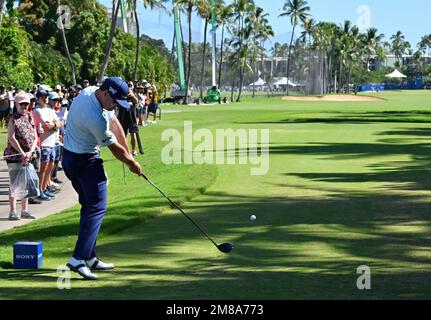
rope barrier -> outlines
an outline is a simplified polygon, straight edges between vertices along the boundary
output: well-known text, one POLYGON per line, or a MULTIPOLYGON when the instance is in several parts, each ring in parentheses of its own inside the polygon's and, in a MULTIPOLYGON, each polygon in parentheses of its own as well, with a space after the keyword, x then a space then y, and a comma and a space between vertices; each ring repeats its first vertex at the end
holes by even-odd
MULTIPOLYGON (((24 156, 20 153, 16 154, 6 156, 2 156, 0 159, 0 161, 4 161, 8 158, 20 156, 24 156)), ((51 148, 59 148, 63 147, 63 144, 60 143, 60 144, 53 147, 51 148)))

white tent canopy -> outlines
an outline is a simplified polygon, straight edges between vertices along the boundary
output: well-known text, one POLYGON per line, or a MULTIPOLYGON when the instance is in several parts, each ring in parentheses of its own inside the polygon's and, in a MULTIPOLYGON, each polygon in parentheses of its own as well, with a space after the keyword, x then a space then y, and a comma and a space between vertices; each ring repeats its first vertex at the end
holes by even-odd
POLYGON ((275 81, 274 86, 287 85, 287 84, 292 87, 296 87, 297 85, 292 82, 291 81, 286 78, 288 77, 284 77, 282 78, 276 82, 275 81))
POLYGON ((391 73, 386 75, 385 77, 390 78, 407 78, 407 76, 406 76, 400 72, 396 69, 391 73))
POLYGON ((249 86, 262 86, 266 84, 266 83, 263 79, 259 78, 256 82, 250 84, 249 86))

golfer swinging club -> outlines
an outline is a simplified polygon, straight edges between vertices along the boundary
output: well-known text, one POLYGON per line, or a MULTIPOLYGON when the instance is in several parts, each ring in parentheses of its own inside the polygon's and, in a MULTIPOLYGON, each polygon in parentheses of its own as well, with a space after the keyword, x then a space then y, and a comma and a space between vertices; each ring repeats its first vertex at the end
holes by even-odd
POLYGON ((126 101, 129 90, 127 83, 120 78, 114 77, 106 79, 100 88, 94 87, 85 88, 74 100, 69 111, 68 119, 67 134, 65 135, 63 165, 64 171, 79 196, 79 201, 81 205, 80 227, 78 239, 72 257, 67 265, 71 270, 78 273, 84 278, 90 280, 96 280, 97 276, 91 271, 112 269, 114 265, 103 262, 97 258, 95 251, 96 242, 102 221, 107 209, 107 181, 103 165, 103 160, 99 158, 100 148, 107 146, 116 158, 126 164, 134 174, 141 175, 141 168, 138 162, 134 160, 130 153, 124 132, 113 110, 119 105, 128 109, 130 104, 126 101))

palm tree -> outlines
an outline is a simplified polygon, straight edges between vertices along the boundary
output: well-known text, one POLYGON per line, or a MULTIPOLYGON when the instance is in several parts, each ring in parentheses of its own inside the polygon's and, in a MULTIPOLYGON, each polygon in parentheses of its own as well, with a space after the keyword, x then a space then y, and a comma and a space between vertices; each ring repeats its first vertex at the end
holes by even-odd
POLYGON ((223 60, 224 46, 224 35, 226 26, 229 30, 230 28, 230 23, 229 25, 231 14, 232 16, 232 7, 230 6, 219 6, 218 9, 218 21, 222 28, 222 32, 220 50, 220 61, 219 65, 218 84, 218 88, 221 88, 221 77, 223 60))
MULTIPOLYGON (((192 16, 193 10, 197 7, 198 3, 199 0, 176 0, 178 4, 182 5, 186 11, 187 15, 188 27, 188 65, 186 81, 186 87, 187 89, 186 91, 187 93, 190 87, 191 75, 191 67, 192 37, 192 16)), ((184 104, 187 104, 187 99, 184 99, 184 104)))
MULTIPOLYGON (((287 64, 287 78, 289 81, 290 71, 290 62, 292 46, 296 28, 299 22, 304 23, 309 16, 310 8, 306 0, 288 0, 284 5, 282 9, 284 12, 278 16, 281 17, 289 17, 293 28, 292 34, 289 47, 289 52, 287 64)), ((289 85, 287 85, 287 91, 287 95, 289 95, 289 85)))
POLYGON ((428 51, 428 55, 429 57, 431 46, 431 33, 430 35, 426 35, 422 37, 420 42, 418 43, 418 47, 420 51, 424 54, 428 51))
POLYGON ((411 46, 409 42, 405 40, 405 37, 400 30, 397 33, 390 38, 391 41, 392 39, 392 51, 400 65, 401 65, 402 60, 403 56, 408 48, 412 47, 411 46))
POLYGON ((107 66, 109 61, 110 55, 112 48, 113 43, 113 39, 115 35, 116 27, 116 23, 121 3, 122 0, 113 0, 113 9, 112 7, 113 13, 111 23, 111 25, 109 35, 106 46, 104 56, 104 60, 100 69, 98 77, 98 83, 102 83, 102 79, 106 71, 107 66))
POLYGON ((311 46, 312 34, 313 36, 314 29, 316 25, 316 21, 314 19, 308 18, 303 22, 302 26, 303 30, 301 34, 300 38, 302 41, 310 46, 311 46))
POLYGON ((238 60, 238 72, 240 80, 239 87, 239 93, 236 101, 240 102, 241 98, 244 75, 248 52, 248 48, 243 48, 243 43, 246 30, 244 25, 246 16, 253 10, 254 6, 254 0, 234 0, 231 5, 232 9, 232 13, 234 20, 238 25, 234 32, 236 39, 235 43, 238 60))
POLYGON ((202 61, 201 69, 200 82, 200 98, 203 99, 204 74, 205 66, 206 55, 207 39, 207 34, 209 21, 211 20, 211 4, 209 0, 200 0, 197 4, 197 11, 199 14, 204 20, 204 40, 203 44, 202 61))
POLYGON ((264 47, 264 43, 272 36, 274 36, 274 33, 271 27, 267 18, 270 14, 264 14, 264 10, 259 7, 255 7, 250 13, 245 22, 247 26, 247 38, 251 38, 249 44, 249 48, 251 52, 251 63, 253 67, 253 99, 255 96, 255 86, 254 82, 258 80, 256 76, 257 66, 257 60, 260 53, 261 59, 261 65, 263 69, 263 56, 265 51, 264 47))
POLYGON ((266 42, 271 38, 275 36, 274 30, 273 30, 271 25, 269 23, 268 19, 265 18, 267 17, 263 17, 260 22, 260 27, 258 31, 257 37, 260 41, 261 55, 261 66, 263 71, 263 75, 264 75, 263 79, 266 84, 268 97, 269 97, 269 91, 271 91, 266 75, 267 75, 266 71, 264 67, 264 55, 266 55, 265 42, 266 42))
MULTIPOLYGON (((73 85, 76 85, 76 79, 75 68, 72 60, 71 57, 67 41, 64 28, 63 22, 61 18, 59 18, 60 25, 59 28, 63 44, 66 54, 68 61, 70 66, 71 78, 73 85)), ((57 0, 57 4, 58 8, 61 8, 61 4, 60 0, 57 0)), ((58 13, 61 14, 61 13, 62 12, 58 13)))
POLYGON ((371 56, 376 55, 379 49, 381 41, 383 40, 384 36, 384 34, 378 34, 378 30, 375 28, 369 28, 366 33, 364 40, 366 56, 365 62, 366 70, 370 71, 369 70, 371 56))
MULTIPOLYGON (((137 10, 137 0, 127 0, 129 10, 133 13, 136 25, 136 52, 135 56, 134 77, 134 81, 137 81, 138 79, 139 60, 140 54, 140 25, 137 10)), ((152 11, 154 8, 158 8, 165 9, 163 3, 169 1, 167 0, 142 0, 143 2, 144 8, 150 8, 152 11)))

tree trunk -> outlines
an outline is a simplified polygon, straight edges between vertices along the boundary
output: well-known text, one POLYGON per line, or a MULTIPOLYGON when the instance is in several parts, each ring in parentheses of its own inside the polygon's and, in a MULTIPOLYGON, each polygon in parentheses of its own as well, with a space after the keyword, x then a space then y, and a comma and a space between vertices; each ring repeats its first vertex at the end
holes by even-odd
POLYGON ((289 95, 289 85, 290 67, 291 55, 292 47, 294 36, 296 25, 297 24, 294 24, 291 38, 289 48, 288 58, 287 65, 287 86, 286 93, 288 97, 289 95))
POLYGON ((136 23, 136 32, 137 30, 136 39, 136 56, 135 60, 134 77, 134 81, 138 81, 138 70, 139 66, 140 48, 140 27, 139 20, 137 12, 137 0, 134 0, 134 15, 136 23))
POLYGON ((170 65, 171 64, 175 63, 174 62, 175 47, 175 43, 176 39, 175 31, 174 30, 173 37, 173 38, 171 50, 171 54, 169 58, 170 65))
POLYGON ((117 2, 118 1, 120 0, 112 0, 112 8, 111 17, 111 21, 113 21, 115 16, 115 12, 116 12, 115 10, 117 2))
POLYGON ((1 28, 2 21, 3 9, 5 1, 6 0, 0 0, 0 26, 1 28))
POLYGON ((188 27, 189 39, 188 56, 188 60, 189 64, 187 78, 186 90, 185 95, 184 104, 187 104, 187 100, 188 92, 190 87, 191 75, 191 60, 192 40, 192 29, 191 31, 192 25, 192 10, 193 8, 191 4, 189 4, 188 11, 188 27))
POLYGON ((321 69, 322 83, 322 87, 321 92, 323 96, 325 92, 325 61, 324 56, 321 50, 320 52, 321 69))
POLYGON ((339 93, 343 93, 341 92, 343 87, 342 78, 342 74, 343 64, 341 58, 340 61, 340 65, 339 80, 339 93))
POLYGON ((115 11, 114 15, 114 19, 112 19, 111 24, 110 32, 107 43, 105 51, 104 60, 100 71, 98 77, 98 83, 102 83, 102 80, 107 68, 109 62, 110 54, 112 49, 113 39, 115 35, 117 16, 118 18, 118 14, 120 7, 120 1, 118 1, 116 8, 113 8, 114 12, 115 11))
MULTIPOLYGON (((253 89, 252 98, 255 98, 256 93, 256 89, 255 82, 258 80, 254 80, 253 85, 253 89)), ((258 67, 257 68, 257 63, 256 61, 253 61, 254 63, 254 65, 253 78, 256 79, 256 70, 258 67)), ((254 60, 255 56, 253 56, 253 59, 254 60)))
POLYGON ((234 93, 236 78, 236 72, 234 72, 232 77, 232 81, 231 96, 231 102, 234 102, 234 93))
MULTIPOLYGON (((239 91, 238 96, 236 100, 236 102, 240 102, 241 98, 243 81, 243 67, 241 62, 239 69, 239 91)), ((243 25, 244 25, 243 21, 243 17, 239 19, 240 35, 240 41, 239 54, 239 58, 241 58, 241 55, 243 43, 242 44, 243 38, 243 34, 244 30, 243 25)))
POLYGON ((223 24, 222 30, 221 47, 220 59, 219 70, 219 74, 218 87, 220 90, 221 86, 221 77, 223 61, 223 57, 224 41, 224 33, 225 27, 223 24))
POLYGON ((350 86, 352 75, 352 67, 349 68, 349 72, 348 87, 348 91, 349 95, 351 93, 350 86))
POLYGON ((239 90, 238 96, 236 102, 241 102, 242 91, 244 75, 244 69, 246 69, 241 67, 240 77, 239 90))
POLYGON ((201 70, 200 89, 200 98, 203 99, 203 95, 204 77, 205 67, 206 53, 207 37, 208 19, 205 19, 204 36, 203 53, 201 70))
MULTIPOLYGON (((73 85, 76 85, 76 78, 74 65, 72 60, 71 57, 65 33, 63 22, 61 18, 59 16, 59 20, 61 24, 60 32, 61 34, 63 45, 65 49, 66 55, 70 66, 71 78, 73 85)), ((60 0, 57 0, 58 9, 61 5, 60 0)), ((0 7, 1 9, 3 8, 1 7, 0 7)))

